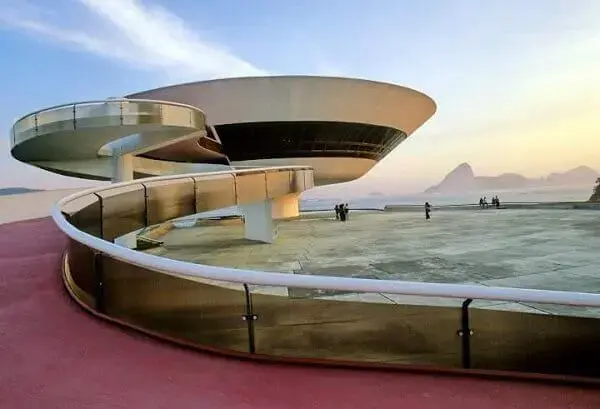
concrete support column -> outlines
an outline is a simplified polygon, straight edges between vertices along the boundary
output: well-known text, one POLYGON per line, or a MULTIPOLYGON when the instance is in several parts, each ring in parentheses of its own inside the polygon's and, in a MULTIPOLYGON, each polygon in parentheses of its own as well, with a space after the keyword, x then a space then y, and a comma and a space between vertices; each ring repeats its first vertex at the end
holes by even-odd
POLYGON ((113 183, 133 180, 133 154, 124 154, 118 155, 116 154, 112 156, 112 170, 113 168, 112 181, 113 183))
POLYGON ((244 216, 245 230, 245 238, 251 240, 267 243, 272 243, 275 235, 274 229, 274 225, 272 217, 272 209, 271 200, 265 200, 265 201, 241 205, 239 207, 244 216))
POLYGON ((272 200, 272 217, 274 220, 291 218, 299 216, 299 194, 293 193, 272 200))

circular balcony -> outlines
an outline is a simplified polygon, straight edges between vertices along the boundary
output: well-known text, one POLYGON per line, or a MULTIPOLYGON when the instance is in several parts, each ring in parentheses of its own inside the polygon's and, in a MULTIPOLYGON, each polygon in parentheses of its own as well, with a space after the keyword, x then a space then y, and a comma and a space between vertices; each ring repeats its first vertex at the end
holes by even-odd
MULTIPOLYGON (((188 105, 162 101, 125 99, 88 101, 51 107, 26 115, 15 122, 11 134, 11 154, 18 160, 56 173, 93 179, 110 180, 112 176, 111 156, 129 153, 135 156, 156 148, 189 139, 198 140, 206 135, 206 119, 204 113, 197 108, 188 105)), ((157 172, 169 167, 177 167, 168 161, 159 161, 136 157, 136 168, 149 169, 155 168, 157 172)))

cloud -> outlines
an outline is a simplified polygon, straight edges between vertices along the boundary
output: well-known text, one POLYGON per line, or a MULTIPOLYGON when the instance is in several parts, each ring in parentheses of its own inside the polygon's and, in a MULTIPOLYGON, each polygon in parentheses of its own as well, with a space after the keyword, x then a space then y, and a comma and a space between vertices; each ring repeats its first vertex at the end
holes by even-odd
POLYGON ((237 76, 265 75, 267 72, 236 56, 225 48, 204 39, 197 32, 193 31, 183 19, 161 7, 142 0, 77 0, 84 10, 74 27, 68 28, 63 27, 64 22, 54 24, 45 18, 31 18, 31 4, 26 7, 30 9, 25 12, 25 5, 21 6, 14 5, 4 9, 0 20, 0 24, 16 29, 93 54, 121 62, 140 70, 151 70, 165 74, 173 80, 193 80, 237 76))

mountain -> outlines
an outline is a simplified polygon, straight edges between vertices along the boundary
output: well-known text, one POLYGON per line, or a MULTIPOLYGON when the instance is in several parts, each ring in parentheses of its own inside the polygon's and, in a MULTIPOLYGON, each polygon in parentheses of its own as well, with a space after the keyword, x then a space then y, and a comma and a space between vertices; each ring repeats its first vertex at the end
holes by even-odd
POLYGON ((468 163, 462 163, 448 174, 444 178, 438 185, 428 188, 424 193, 446 193, 458 191, 467 191, 474 190, 476 186, 474 173, 471 167, 468 163))
POLYGON ((10 187, 8 188, 0 188, 0 196, 7 195, 19 194, 40 191, 39 189, 31 189, 20 187, 10 187))
POLYGON ((595 170, 589 167, 585 166, 580 166, 573 169, 563 173, 551 173, 545 180, 551 185, 568 185, 586 183, 590 183, 596 180, 599 175, 595 170))
POLYGON ((600 175, 596 170, 586 166, 580 166, 562 173, 556 172, 552 173, 545 178, 537 179, 531 179, 519 174, 513 173, 505 173, 498 176, 476 176, 468 163, 462 163, 448 174, 440 183, 425 190, 425 193, 445 193, 450 194, 461 193, 471 191, 513 189, 518 189, 530 187, 587 185, 592 184, 600 175))

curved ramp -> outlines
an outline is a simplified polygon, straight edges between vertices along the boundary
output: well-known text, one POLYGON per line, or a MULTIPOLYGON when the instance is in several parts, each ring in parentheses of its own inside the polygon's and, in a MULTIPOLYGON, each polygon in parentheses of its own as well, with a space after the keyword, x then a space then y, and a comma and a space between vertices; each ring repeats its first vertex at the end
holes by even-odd
MULTIPOLYGON (((171 339, 201 348, 271 357, 394 366, 405 364, 436 367, 552 374, 556 376, 585 376, 598 378, 598 361, 594 352, 600 338, 600 321, 590 317, 574 317, 469 308, 473 300, 512 301, 594 307, 600 306, 600 295, 591 293, 521 289, 475 285, 431 283, 319 275, 291 274, 214 266, 166 258, 133 250, 113 243, 120 236, 149 226, 201 212, 236 205, 279 202, 285 208, 283 198, 296 195, 310 186, 312 170, 298 167, 242 170, 205 174, 181 175, 126 182, 81 192, 61 200, 52 212, 55 223, 72 239, 66 265, 68 286, 77 299, 98 314, 171 339), (462 304, 430 306, 377 301, 380 294, 432 296, 460 299, 462 304)), ((236 245, 209 235, 216 248, 236 245)), ((253 216, 267 215, 260 204, 253 216)), ((246 213, 246 228, 251 217, 246 213)))
POLYGON ((471 377, 451 377, 439 375, 322 368, 246 362, 188 351, 132 333, 122 332, 118 328, 93 319, 79 309, 64 292, 59 278, 61 259, 67 240, 49 218, 0 225, 0 328, 0 408, 26 408, 106 407, 123 408, 266 408, 399 408, 490 408, 527 407, 531 409, 569 407, 574 409, 600 407, 600 393, 597 389, 567 386, 479 379, 471 377))
POLYGON ((192 139, 198 157, 209 163, 226 163, 226 158, 217 142, 207 139, 205 114, 200 110, 192 106, 164 101, 119 99, 115 100, 91 101, 57 106, 45 109, 26 115, 17 121, 13 127, 11 138, 11 154, 18 160, 62 175, 101 180, 115 179, 115 159, 127 157, 131 162, 131 171, 140 176, 187 172, 195 170, 188 164, 151 159, 140 156, 146 152, 192 139), (210 142, 202 142, 205 138, 210 142))

